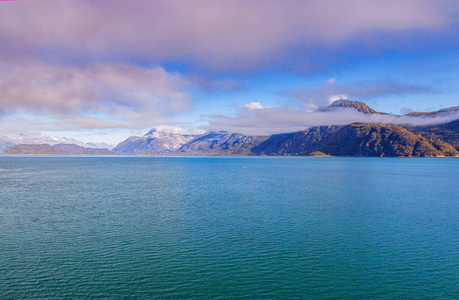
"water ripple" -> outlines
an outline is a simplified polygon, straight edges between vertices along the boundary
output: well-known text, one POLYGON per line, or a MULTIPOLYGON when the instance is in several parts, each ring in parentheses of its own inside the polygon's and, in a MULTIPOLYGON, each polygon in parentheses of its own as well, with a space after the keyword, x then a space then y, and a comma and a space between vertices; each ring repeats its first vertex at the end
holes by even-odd
POLYGON ((347 159, 179 158, 20 158, 1 158, 2 167, 12 171, 0 173, 0 299, 118 298, 215 299, 271 299, 288 298, 305 299, 349 298, 394 299, 419 298, 454 299, 458 294, 459 263, 458 236, 459 221, 455 213, 459 210, 458 160, 435 160, 347 159), (418 172, 424 174, 413 182, 413 175, 418 172))

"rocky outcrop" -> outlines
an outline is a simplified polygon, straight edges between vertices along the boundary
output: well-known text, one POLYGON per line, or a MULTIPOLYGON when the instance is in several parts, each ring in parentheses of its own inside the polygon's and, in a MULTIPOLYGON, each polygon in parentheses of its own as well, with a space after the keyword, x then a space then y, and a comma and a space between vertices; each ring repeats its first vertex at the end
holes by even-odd
POLYGON ((4 151, 2 154, 17 155, 114 155, 115 153, 107 149, 89 148, 83 147, 73 144, 59 144, 55 145, 43 144, 35 145, 37 144, 24 144, 20 145, 17 145, 4 151))

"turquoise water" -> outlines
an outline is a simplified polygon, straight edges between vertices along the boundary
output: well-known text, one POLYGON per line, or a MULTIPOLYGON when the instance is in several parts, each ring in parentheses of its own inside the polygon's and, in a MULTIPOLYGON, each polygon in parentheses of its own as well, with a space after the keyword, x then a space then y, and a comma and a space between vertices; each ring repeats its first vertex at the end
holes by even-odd
POLYGON ((459 159, 264 157, 4 157, 0 158, 0 299, 35 298, 73 298, 244 299, 458 299, 459 292, 459 159))

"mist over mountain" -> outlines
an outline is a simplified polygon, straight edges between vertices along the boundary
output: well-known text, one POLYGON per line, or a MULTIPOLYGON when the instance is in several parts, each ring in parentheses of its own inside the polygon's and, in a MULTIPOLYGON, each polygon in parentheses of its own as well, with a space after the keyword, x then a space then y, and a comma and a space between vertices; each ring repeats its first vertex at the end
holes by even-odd
MULTIPOLYGON (((344 99, 335 101, 327 106, 320 107, 314 112, 321 113, 341 113, 344 115, 348 113, 350 109, 361 113, 368 116, 366 119, 362 118, 348 123, 348 124, 358 122, 376 124, 397 125, 415 130, 420 133, 423 132, 422 128, 440 128, 451 122, 455 122, 459 117, 459 106, 450 107, 431 112, 411 112, 403 115, 399 115, 381 112, 376 111, 363 102, 344 99)), ((454 127, 454 125, 446 125, 446 127, 454 127)), ((330 124, 332 126, 332 119, 330 124)))
POLYGON ((366 114, 384 114, 379 112, 378 112, 369 107, 368 105, 363 102, 344 99, 340 99, 333 102, 330 105, 326 106, 322 106, 316 109, 315 112, 327 112, 336 111, 337 109, 344 108, 352 108, 358 111, 359 112, 366 114))

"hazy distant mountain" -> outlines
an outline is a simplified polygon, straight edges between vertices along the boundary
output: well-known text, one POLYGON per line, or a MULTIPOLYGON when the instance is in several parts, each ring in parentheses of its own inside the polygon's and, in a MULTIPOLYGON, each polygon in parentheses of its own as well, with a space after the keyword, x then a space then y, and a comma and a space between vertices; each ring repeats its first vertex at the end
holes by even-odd
POLYGON ((148 154, 146 153, 154 154, 169 153, 178 149, 186 143, 203 133, 203 131, 199 130, 185 131, 177 128, 160 128, 156 129, 153 129, 143 136, 132 136, 117 145, 113 150, 115 152, 121 154, 148 154))
POLYGON ((450 156, 459 156, 459 152, 447 143, 439 140, 428 140, 413 133, 401 127, 392 125, 381 125, 361 123, 353 123, 353 124, 342 126, 330 126, 314 127, 305 131, 288 134, 273 135, 267 140, 251 150, 256 154, 261 155, 306 155, 312 152, 320 151, 326 154, 341 156, 386 156, 425 157, 450 156))
POLYGON ((325 112, 336 111, 337 109, 344 108, 352 108, 362 113, 367 114, 386 114, 375 111, 366 104, 364 102, 358 101, 349 100, 345 99, 341 99, 333 102, 330 105, 326 106, 322 106, 316 109, 315 112, 325 112))
POLYGON ((224 131, 220 131, 218 132, 207 132, 185 144, 175 152, 179 154, 198 155, 247 155, 252 154, 251 149, 268 138, 269 137, 249 136, 236 133, 231 133, 224 131))
POLYGON ((107 149, 112 150, 115 146, 115 145, 104 143, 98 143, 91 142, 87 143, 83 143, 83 147, 92 148, 107 149))
POLYGON ((62 144, 75 144, 83 147, 92 148, 105 148, 109 149, 113 148, 113 145, 102 143, 85 143, 81 141, 76 140, 63 137, 56 137, 37 132, 31 132, 33 133, 10 135, 0 135, 0 152, 1 152, 14 146, 14 145, 25 144, 47 144, 51 145, 62 144))
POLYGON ((447 108, 432 112, 412 112, 405 115, 405 116, 420 117, 437 117, 446 115, 451 114, 457 112, 459 112, 459 106, 455 106, 453 107, 447 108))
POLYGON ((0 137, 0 152, 4 152, 3 151, 12 147, 16 145, 17 144, 9 139, 3 138, 1 135, 0 137))
POLYGON ((55 145, 43 144, 20 144, 12 147, 2 153, 2 154, 17 155, 114 155, 115 153, 107 149, 89 148, 82 147, 78 145, 72 144, 59 144, 55 145))

